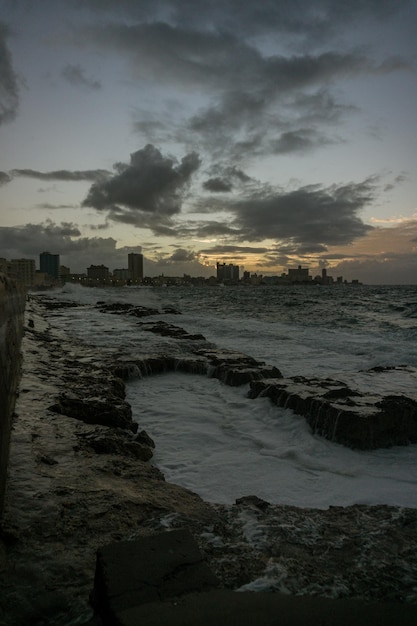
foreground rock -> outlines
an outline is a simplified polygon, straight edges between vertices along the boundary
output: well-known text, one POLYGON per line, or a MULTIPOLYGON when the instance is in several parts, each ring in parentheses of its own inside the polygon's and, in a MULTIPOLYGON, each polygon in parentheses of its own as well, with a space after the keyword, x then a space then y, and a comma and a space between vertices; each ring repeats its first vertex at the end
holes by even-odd
POLYGON ((398 603, 372 603, 355 600, 337 600, 290 596, 281 594, 259 594, 242 591, 238 593, 228 590, 218 590, 219 582, 207 565, 191 534, 185 530, 161 533, 134 541, 116 543, 105 546, 98 551, 93 595, 96 612, 104 626, 171 625, 191 626, 195 624, 215 626, 219 624, 238 624, 242 626, 287 624, 300 625, 367 626, 371 624, 390 626, 416 623, 415 607, 398 603))
POLYGON ((105 624, 113 625, 119 622, 120 615, 140 605, 176 597, 195 591, 207 590, 219 586, 219 582, 206 563, 203 556, 190 532, 186 530, 161 533, 134 541, 124 541, 108 545, 98 550, 93 597, 93 605, 105 624))
POLYGON ((306 418, 313 432, 333 441, 355 448, 369 449, 417 443, 417 400, 403 395, 386 395, 386 390, 394 383, 394 388, 401 389, 401 382, 409 390, 417 380, 417 369, 410 367, 397 367, 393 368, 379 368, 350 375, 346 380, 307 378, 299 376, 288 379, 272 380, 267 379, 251 382, 250 397, 267 396, 276 405, 290 409, 306 418))

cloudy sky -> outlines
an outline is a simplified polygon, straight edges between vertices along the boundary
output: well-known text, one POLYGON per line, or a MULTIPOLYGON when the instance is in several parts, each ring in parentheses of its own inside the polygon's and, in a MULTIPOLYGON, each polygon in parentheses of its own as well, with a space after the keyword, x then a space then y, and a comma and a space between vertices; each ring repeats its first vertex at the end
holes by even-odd
POLYGON ((105 264, 111 269, 127 267, 127 252, 143 252, 147 275, 213 275, 216 261, 237 264, 248 271, 275 275, 301 264, 314 275, 327 266, 329 274, 370 283, 417 283, 417 85, 416 0, 143 0, 0 0, 0 258, 38 258, 43 250, 61 254, 61 262, 78 273, 91 264, 105 264))

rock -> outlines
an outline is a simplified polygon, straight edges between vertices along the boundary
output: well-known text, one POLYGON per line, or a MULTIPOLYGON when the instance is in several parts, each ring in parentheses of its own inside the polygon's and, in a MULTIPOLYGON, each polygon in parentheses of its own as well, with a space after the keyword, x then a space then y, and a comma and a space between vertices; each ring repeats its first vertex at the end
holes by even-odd
POLYGON ((159 310, 151 308, 142 306, 135 306, 129 303, 121 302, 110 303, 106 303, 102 301, 98 301, 96 305, 102 313, 125 314, 137 317, 142 317, 159 314, 159 310))
POLYGON ((267 509, 270 505, 270 503, 262 499, 255 495, 249 495, 236 499, 235 503, 238 505, 249 506, 257 508, 263 511, 267 509))
POLYGON ((98 454, 113 454, 121 456, 131 456, 145 462, 151 459, 154 454, 149 446, 128 438, 128 434, 124 432, 113 432, 112 430, 106 433, 95 434, 82 438, 83 443, 98 454))
POLYGON ((180 596, 191 592, 211 589, 218 586, 219 582, 207 565, 191 533, 187 529, 165 532, 131 541, 122 541, 110 544, 98 550, 92 602, 96 612, 100 615, 104 624, 117 624, 119 612, 141 605, 180 596))
POLYGON ((270 367, 245 354, 237 352, 210 348, 211 349, 202 349, 197 352, 199 355, 203 355, 209 360, 209 373, 212 377, 217 378, 225 384, 232 386, 238 386, 249 382, 266 378, 281 378, 283 374, 275 367, 270 367))
POLYGON ((57 403, 49 407, 51 411, 75 418, 89 424, 99 424, 126 429, 136 432, 138 428, 138 424, 132 421, 132 413, 130 405, 126 403, 121 403, 117 398, 113 403, 109 399, 89 398, 82 399, 73 395, 61 393, 57 403))
POLYGON ((273 403, 281 407, 293 410, 296 414, 303 415, 311 427, 313 432, 333 441, 358 449, 371 449, 417 443, 417 400, 402 395, 394 396, 385 396, 375 391, 371 393, 366 390, 383 388, 386 379, 389 387, 389 376, 399 375, 415 377, 416 373, 415 368, 379 368, 350 375, 350 384, 342 380, 310 378, 300 376, 281 380, 266 379, 251 381, 249 397, 254 398, 261 396, 269 397, 273 403))
POLYGON ((145 331, 154 333, 163 336, 167 336, 172 337, 178 339, 185 339, 193 341, 206 341, 205 337, 201 334, 190 334, 184 329, 178 326, 160 320, 155 322, 140 323, 141 328, 145 331))
POLYGON ((155 448, 155 444, 152 438, 147 434, 145 430, 141 430, 137 435, 136 434, 135 441, 143 445, 149 446, 150 447, 155 448))

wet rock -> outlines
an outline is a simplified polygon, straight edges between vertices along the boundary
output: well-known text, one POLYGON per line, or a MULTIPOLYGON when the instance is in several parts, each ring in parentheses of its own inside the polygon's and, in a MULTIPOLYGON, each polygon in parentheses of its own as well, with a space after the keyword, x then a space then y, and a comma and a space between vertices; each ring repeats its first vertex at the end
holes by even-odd
POLYGON ((185 339, 193 341, 205 341, 205 337, 201 334, 190 334, 184 329, 178 326, 160 320, 155 322, 140 323, 140 327, 145 331, 154 333, 163 336, 167 336, 172 337, 178 339, 185 339))
POLYGON ((191 592, 211 589, 218 586, 219 582, 206 563, 191 533, 184 529, 140 538, 135 541, 123 541, 111 544, 99 549, 97 555, 96 569, 92 599, 95 610, 100 616, 105 624, 119 624, 119 613, 140 605, 180 596, 191 592))
POLYGON ((44 454, 40 455, 37 457, 38 462, 43 463, 47 465, 54 465, 58 464, 58 461, 48 455, 44 454))
POLYGON ((216 349, 200 349, 197 354, 206 356, 209 363, 209 373, 212 377, 217 378, 225 384, 232 386, 239 386, 250 382, 267 378, 282 378, 281 372, 275 367, 266 366, 264 362, 260 362, 249 356, 241 353, 231 351, 216 349))
POLYGON ((236 499, 235 503, 238 505, 249 506, 257 508, 263 511, 267 509, 270 505, 270 503, 255 495, 249 495, 236 499))
POLYGON ((145 430, 141 430, 137 435, 136 434, 135 441, 143 445, 145 445, 152 448, 155 448, 155 444, 152 438, 147 434, 145 430))
POLYGON ((88 447, 98 454, 110 454, 122 456, 131 456, 145 462, 152 458, 153 454, 150 446, 136 440, 129 439, 128 433, 108 431, 110 432, 90 435, 82 438, 84 446, 88 447))
POLYGON ((138 425, 132 421, 132 413, 130 405, 126 403, 111 402, 109 399, 89 398, 82 399, 76 396, 65 393, 61 393, 56 404, 51 405, 49 408, 53 412, 75 418, 89 424, 101 424, 107 426, 129 429, 133 432, 137 431, 138 425))
POLYGON ((371 449, 417 443, 417 401, 405 396, 386 396, 370 389, 382 389, 385 378, 381 381, 379 377, 383 376, 387 377, 399 374, 415 376, 414 368, 375 368, 366 372, 357 373, 350 376, 356 387, 341 380, 298 377, 279 380, 260 380, 251 382, 249 397, 254 398, 265 396, 270 398, 273 403, 281 407, 291 409, 297 414, 304 416, 314 432, 328 439, 353 448, 362 449, 371 449))
POLYGON ((156 309, 143 306, 136 306, 129 303, 121 302, 107 303, 100 301, 96 305, 102 313, 125 314, 136 317, 144 317, 159 314, 159 311, 156 309))

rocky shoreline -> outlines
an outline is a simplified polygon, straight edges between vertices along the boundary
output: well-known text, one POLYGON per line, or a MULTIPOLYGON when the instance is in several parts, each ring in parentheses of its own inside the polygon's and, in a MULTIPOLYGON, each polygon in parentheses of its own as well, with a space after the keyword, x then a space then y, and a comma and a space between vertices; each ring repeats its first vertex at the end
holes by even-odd
MULTIPOLYGON (((382 506, 331 507, 327 510, 305 509, 268 503, 245 493, 231 506, 209 504, 187 489, 168 483, 151 461, 153 442, 134 420, 124 396, 123 378, 165 371, 172 366, 159 360, 111 360, 94 348, 77 345, 45 320, 43 298, 29 301, 25 315, 25 335, 23 341, 23 370, 11 442, 8 486, 0 536, 1 592, 0 622, 6 626, 20 624, 86 624, 94 615, 88 599, 93 588, 97 549, 109 543, 149 536, 162 531, 188 528, 223 588, 262 590, 336 598, 352 598, 417 604, 417 509, 382 506)), ((246 361, 207 345, 191 359, 185 359, 180 369, 185 374, 197 367, 229 385, 266 380, 282 381, 280 372, 250 360, 246 361)))

